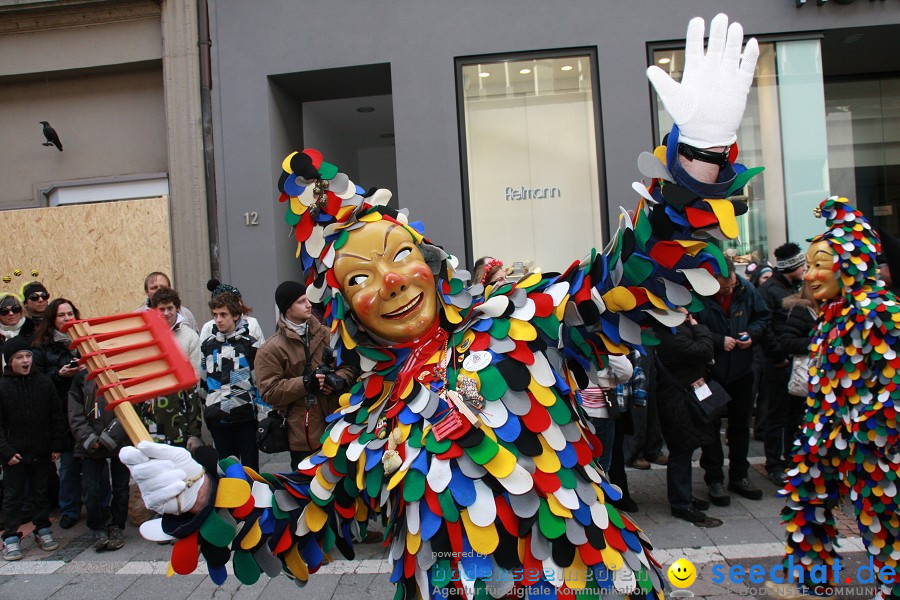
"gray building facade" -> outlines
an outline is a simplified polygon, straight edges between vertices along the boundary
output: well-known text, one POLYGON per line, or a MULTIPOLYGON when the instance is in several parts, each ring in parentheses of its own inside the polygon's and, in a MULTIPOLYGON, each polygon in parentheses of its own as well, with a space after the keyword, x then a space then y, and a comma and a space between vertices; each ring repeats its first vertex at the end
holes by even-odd
MULTIPOLYGON (((591 136, 571 144, 571 134, 562 133, 551 155, 567 155, 560 165, 532 157, 528 179, 497 179, 499 208, 532 201, 572 197, 565 187, 582 175, 541 176, 542 167, 563 174, 564 166, 580 160, 589 163, 584 191, 597 233, 568 259, 574 261, 608 238, 619 217, 619 206, 633 207, 638 199, 630 184, 640 179, 635 161, 640 152, 653 148, 666 129, 644 73, 649 63, 667 64, 666 51, 679 50, 689 18, 723 12, 772 48, 771 95, 761 91, 750 120, 760 138, 743 146, 747 163, 769 160, 765 189, 756 191, 781 207, 760 204, 756 234, 749 230, 743 237, 762 239, 762 252, 803 231, 790 229, 792 199, 807 193, 821 199, 840 176, 820 177, 824 163, 840 161, 827 153, 840 123, 860 139, 845 150, 852 155, 859 148, 881 154, 870 160, 876 182, 864 189, 862 167, 852 169, 857 188, 834 191, 852 197, 859 190, 878 189, 872 202, 896 234, 900 180, 895 168, 900 162, 900 94, 897 90, 900 0, 683 0, 678 3, 660 0, 386 0, 372 1, 211 0, 209 4, 213 63, 213 117, 222 279, 238 287, 268 333, 273 329, 274 288, 280 280, 301 278, 296 246, 275 189, 283 157, 295 148, 316 147, 362 186, 389 187, 414 220, 425 221, 428 236, 470 265, 485 249, 482 215, 471 159, 477 156, 481 166, 495 155, 499 165, 519 148, 517 138, 483 152, 486 142, 474 142, 478 121, 466 102, 476 97, 472 74, 494 82, 507 69, 498 105, 526 97, 521 124, 497 129, 499 136, 529 128, 540 139, 554 138, 555 120, 571 112, 539 112, 563 98, 585 108, 591 136), (822 129, 810 138, 817 151, 793 160, 803 136, 786 125, 803 100, 789 101, 788 76, 819 89, 833 81, 852 90, 859 77, 876 90, 831 110, 827 89, 809 104, 822 129), (583 57, 580 82, 570 89, 562 82, 549 94, 536 69, 554 68, 560 58, 583 57), (867 117, 866 127, 882 126, 875 150, 859 124, 837 113, 862 112, 877 96, 880 114, 867 117), (529 76, 529 92, 517 93, 516 75, 529 76), (802 49, 814 64, 811 72, 796 57, 802 49), (779 132, 766 130, 771 121, 779 121, 779 132), (818 180, 803 174, 811 166, 818 180), (485 64, 500 69, 486 75, 485 64), (782 112, 772 118, 770 104, 782 112)), ((515 225, 560 239, 573 236, 562 225, 537 209, 515 225)), ((562 269, 567 265, 538 263, 545 271, 562 269)))

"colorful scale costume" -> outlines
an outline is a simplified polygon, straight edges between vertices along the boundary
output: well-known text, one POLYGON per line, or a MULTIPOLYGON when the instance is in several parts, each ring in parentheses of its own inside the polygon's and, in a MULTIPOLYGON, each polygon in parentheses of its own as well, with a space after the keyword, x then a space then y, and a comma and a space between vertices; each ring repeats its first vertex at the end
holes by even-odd
POLYGON ((312 149, 286 157, 280 185, 288 224, 294 225, 311 301, 323 303, 338 361, 358 361, 362 374, 332 415, 319 452, 303 460, 294 474, 259 475, 229 459, 220 462, 215 502, 198 516, 165 516, 163 530, 180 538, 173 551, 172 570, 184 574, 196 568, 198 546, 215 581, 221 582, 233 551, 234 573, 244 584, 285 571, 301 586, 335 548, 350 558, 372 512, 384 515, 398 598, 437 597, 445 587, 462 587, 468 597, 500 597, 519 588, 543 598, 604 589, 639 590, 634 597, 661 598, 665 586, 647 538, 631 519, 609 504, 622 495, 594 462, 601 450, 576 392, 606 361, 605 357, 656 342, 640 325, 651 317, 673 327, 683 319, 676 306, 699 306, 697 293, 714 294, 723 259, 719 249, 692 236, 730 237, 736 234, 735 212, 746 208, 724 198, 754 174, 728 163, 716 184, 703 186, 680 171, 678 184, 665 166, 666 148, 642 155, 640 168, 653 179, 649 188, 634 184, 643 197, 632 219, 626 212, 610 245, 559 274, 532 274, 517 282, 484 289, 480 284, 466 288, 455 259, 423 237, 421 224, 409 222, 405 213, 383 207, 391 195, 382 189, 366 194, 312 149), (405 230, 434 274, 439 313, 428 334, 410 344, 386 344, 369 333, 351 311, 334 273, 334 260, 354 230, 382 221, 405 230))
MULTIPOLYGON (((897 405, 900 401, 900 358, 897 353, 900 330, 900 307, 895 296, 883 289, 878 280, 876 258, 880 250, 880 242, 863 215, 843 198, 831 197, 819 205, 830 229, 810 242, 826 241, 835 255, 833 269, 840 282, 840 294, 825 304, 812 336, 809 392, 805 422, 795 444, 787 483, 781 493, 787 498, 783 516, 788 533, 786 553, 805 567, 834 564, 836 539, 833 510, 848 494, 856 512, 860 534, 876 566, 889 565, 896 568, 900 554, 900 515, 898 511, 900 456, 897 421, 897 405)), ((881 588, 886 597, 900 598, 900 586, 894 585, 881 588)))

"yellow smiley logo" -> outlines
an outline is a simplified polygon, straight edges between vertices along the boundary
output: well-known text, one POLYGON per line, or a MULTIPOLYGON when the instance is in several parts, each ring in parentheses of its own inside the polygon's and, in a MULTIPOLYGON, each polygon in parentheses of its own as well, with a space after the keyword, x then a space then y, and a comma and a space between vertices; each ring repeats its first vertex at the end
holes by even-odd
POLYGON ((688 560, 684 558, 680 558, 671 565, 668 570, 668 577, 671 584, 677 588, 686 588, 692 585, 696 579, 697 575, 697 571, 694 565, 688 560))

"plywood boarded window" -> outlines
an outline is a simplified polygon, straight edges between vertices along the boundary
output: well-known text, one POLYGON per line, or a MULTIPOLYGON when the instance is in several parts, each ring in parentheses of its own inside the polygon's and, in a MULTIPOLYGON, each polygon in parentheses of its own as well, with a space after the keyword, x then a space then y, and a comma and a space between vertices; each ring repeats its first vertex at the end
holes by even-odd
POLYGON ((5 232, 0 257, 0 291, 19 293, 24 284, 33 280, 42 281, 52 297, 66 296, 77 305, 83 317, 106 315, 133 311, 144 302, 143 280, 152 271, 163 271, 172 276, 168 197, 157 198, 7 211, 2 212, 5 232), (38 272, 37 278, 30 275, 34 269, 38 272))

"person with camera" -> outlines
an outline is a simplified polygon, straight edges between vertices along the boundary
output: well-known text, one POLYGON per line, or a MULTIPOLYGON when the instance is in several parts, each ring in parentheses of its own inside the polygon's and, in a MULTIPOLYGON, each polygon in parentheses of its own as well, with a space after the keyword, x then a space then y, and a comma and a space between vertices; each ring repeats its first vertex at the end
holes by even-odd
MULTIPOLYGON (((60 413, 67 424, 68 415, 68 393, 75 377, 79 371, 77 351, 70 349, 71 339, 64 330, 69 321, 80 319, 80 311, 71 300, 61 297, 53 299, 46 307, 44 320, 38 325, 33 338, 33 368, 49 377, 55 388, 60 413)), ((58 496, 60 512, 60 526, 64 529, 69 529, 79 521, 82 511, 82 459, 74 453, 75 440, 70 429, 67 425, 64 429, 64 447, 61 455, 58 475, 58 496)), ((104 505, 108 505, 110 485, 106 484, 103 491, 104 505)), ((57 487, 55 482, 51 481, 51 492, 57 487)))
POLYGON ((278 286, 275 293, 278 316, 277 331, 257 352, 255 367, 262 399, 286 416, 288 427, 288 439, 292 469, 296 467, 300 460, 321 447, 320 439, 325 429, 325 417, 337 408, 337 399, 357 377, 359 370, 347 363, 335 370, 329 343, 329 330, 313 315, 311 305, 306 295, 306 286, 296 281, 285 281, 278 286))

